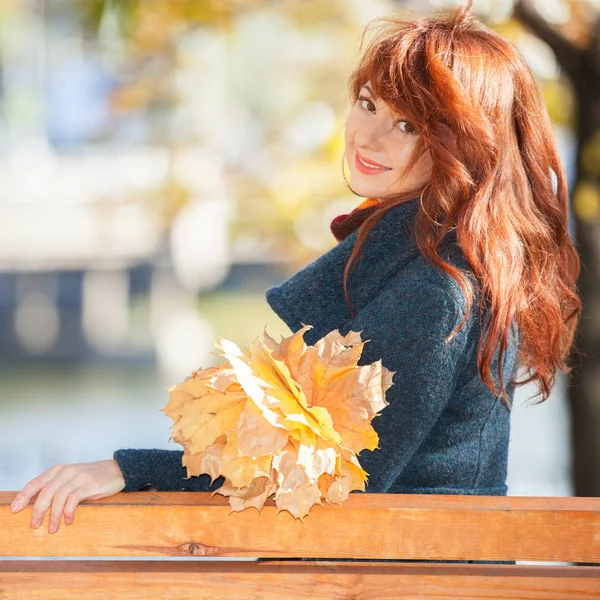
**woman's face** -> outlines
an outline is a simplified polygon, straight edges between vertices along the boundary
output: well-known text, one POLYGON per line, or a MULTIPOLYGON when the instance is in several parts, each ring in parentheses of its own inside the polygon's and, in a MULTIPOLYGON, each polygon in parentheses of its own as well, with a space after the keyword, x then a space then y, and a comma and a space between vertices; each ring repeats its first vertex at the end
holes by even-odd
POLYGON ((382 101, 374 96, 369 81, 361 88, 357 101, 351 109, 345 128, 345 142, 346 156, 351 174, 351 185, 355 192, 364 197, 372 197, 380 199, 399 193, 424 187, 430 181, 432 166, 430 151, 425 151, 411 170, 405 172, 418 136, 413 126, 382 101), (359 159, 369 163, 377 163, 380 167, 369 167, 362 164, 359 159))

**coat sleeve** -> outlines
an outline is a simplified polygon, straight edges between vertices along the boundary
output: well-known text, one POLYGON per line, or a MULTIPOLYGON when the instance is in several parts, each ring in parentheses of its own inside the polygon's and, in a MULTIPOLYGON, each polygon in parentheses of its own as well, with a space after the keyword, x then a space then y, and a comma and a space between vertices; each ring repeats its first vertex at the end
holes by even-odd
POLYGON ((183 451, 175 450, 151 449, 119 449, 114 452, 113 457, 117 462, 123 474, 126 486, 122 491, 126 492, 137 491, 143 486, 149 483, 157 485, 161 491, 177 491, 187 487, 193 491, 213 491, 221 486, 224 481, 224 477, 219 477, 211 483, 211 478, 207 473, 199 476, 193 476, 187 479, 187 469, 182 466, 183 451))
POLYGON ((359 312, 354 320, 341 333, 346 334, 348 330, 361 331, 362 341, 369 340, 365 345, 358 365, 366 365, 381 359, 383 366, 394 372, 391 386, 386 393, 387 405, 371 422, 379 437, 378 449, 361 451, 357 457, 362 467, 369 475, 365 490, 372 493, 386 493, 430 432, 451 398, 466 358, 469 320, 453 340, 445 346, 444 340, 462 320, 465 311, 461 308, 462 293, 451 290, 450 286, 413 276, 404 278, 401 284, 389 285, 359 312))

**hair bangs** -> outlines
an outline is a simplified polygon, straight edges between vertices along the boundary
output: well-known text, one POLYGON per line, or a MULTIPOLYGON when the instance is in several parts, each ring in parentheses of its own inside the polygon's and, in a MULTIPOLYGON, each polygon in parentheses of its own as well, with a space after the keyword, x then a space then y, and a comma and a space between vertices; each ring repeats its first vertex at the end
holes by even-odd
POLYGON ((358 66, 350 77, 351 103, 356 102, 361 88, 369 81, 376 97, 384 102, 396 113, 409 120, 415 129, 420 130, 427 117, 425 95, 429 95, 425 73, 424 45, 423 32, 415 30, 413 23, 392 17, 379 19, 384 22, 377 36, 368 45, 358 66))

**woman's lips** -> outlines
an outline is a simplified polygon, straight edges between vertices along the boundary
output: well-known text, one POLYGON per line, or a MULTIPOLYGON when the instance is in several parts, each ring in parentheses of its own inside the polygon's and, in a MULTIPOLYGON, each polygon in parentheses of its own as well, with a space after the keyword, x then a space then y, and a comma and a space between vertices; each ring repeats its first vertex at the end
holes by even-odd
POLYGON ((359 155, 358 151, 355 151, 355 165, 357 169, 361 172, 365 174, 379 174, 387 171, 392 169, 382 167, 371 167, 367 166, 360 161, 359 155))

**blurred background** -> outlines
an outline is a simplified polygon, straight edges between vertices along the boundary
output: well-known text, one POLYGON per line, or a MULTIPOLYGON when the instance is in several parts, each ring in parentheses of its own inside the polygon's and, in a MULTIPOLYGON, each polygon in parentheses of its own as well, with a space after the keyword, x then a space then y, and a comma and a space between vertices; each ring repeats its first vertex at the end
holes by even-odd
MULTIPOLYGON (((458 2, 370 0, 0 0, 0 490, 19 490, 32 478, 55 464, 107 459, 117 448, 182 448, 169 440, 171 421, 160 410, 169 401, 167 389, 197 369, 220 363, 214 344, 221 336, 244 346, 266 329, 273 338, 291 333, 265 301, 263 293, 336 244, 328 225, 336 215, 352 210, 361 200, 349 192, 342 179, 343 125, 350 106, 347 79, 358 58, 360 33, 371 19, 388 15, 427 14, 458 2)), ((559 376, 550 400, 532 407, 536 387, 520 387, 515 395, 508 481, 510 495, 598 495, 600 375, 594 351, 600 347, 599 235, 600 209, 600 66, 598 20, 600 1, 533 0, 515 5, 513 0, 483 0, 473 3, 480 17, 516 45, 540 80, 572 191, 572 234, 582 250, 585 315, 579 345, 587 354, 574 374, 559 376)))

